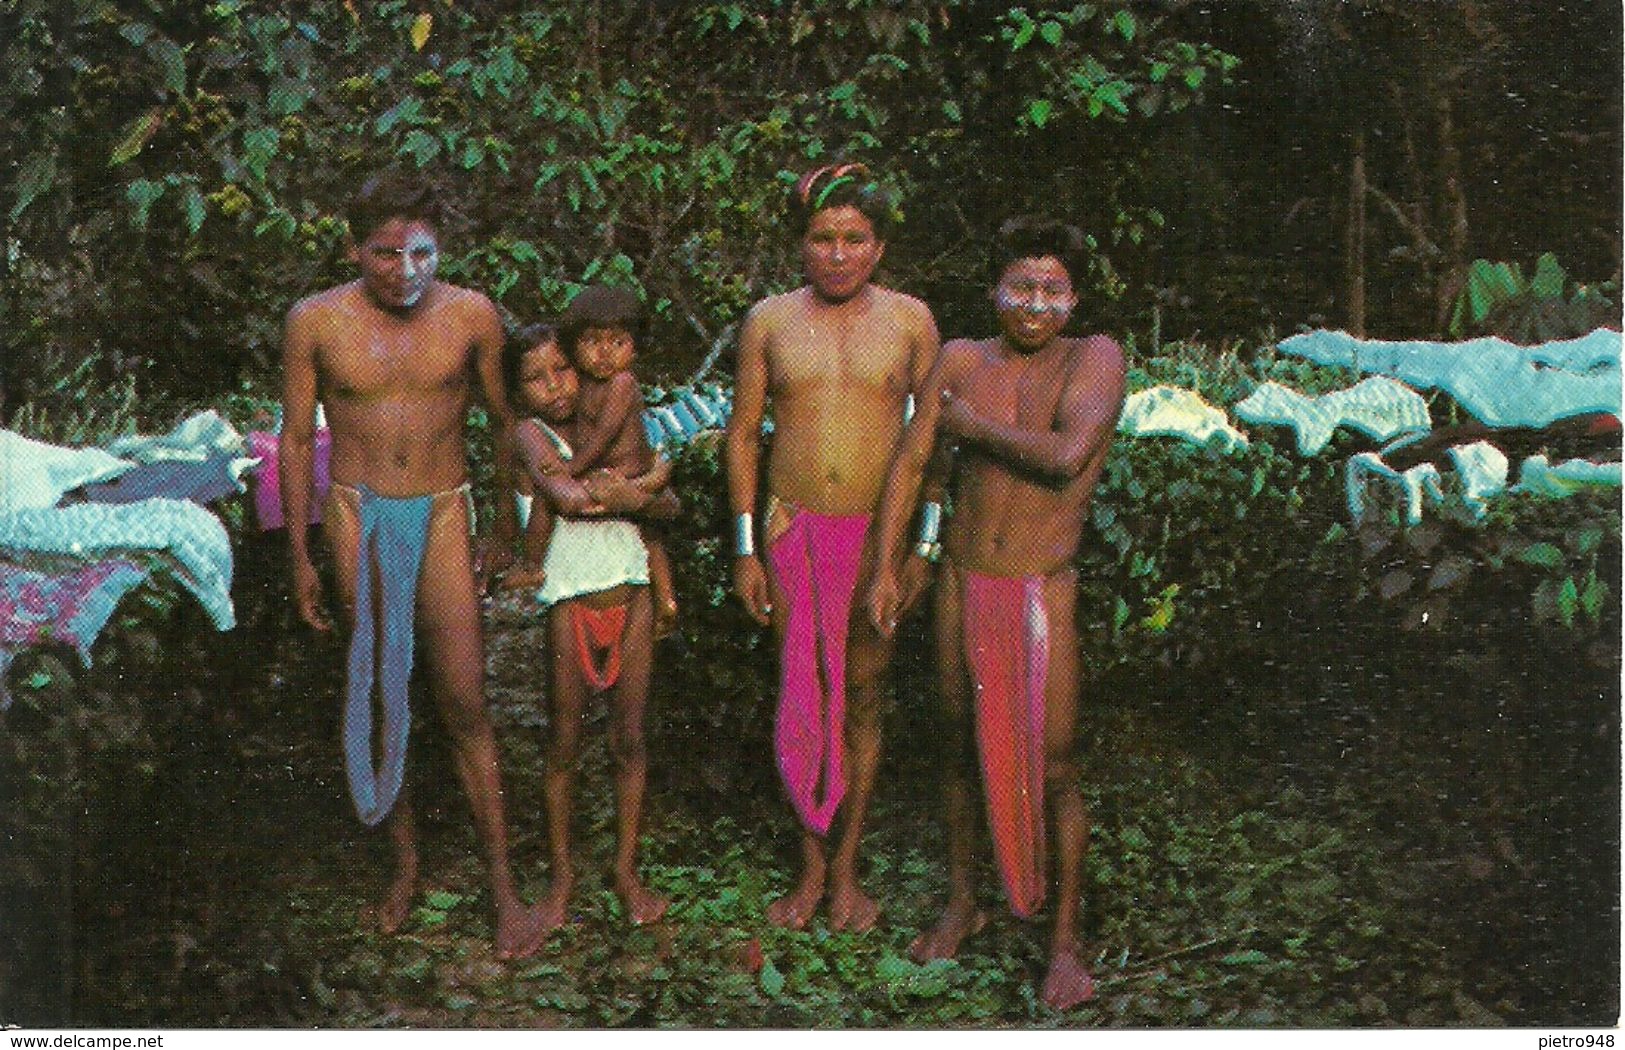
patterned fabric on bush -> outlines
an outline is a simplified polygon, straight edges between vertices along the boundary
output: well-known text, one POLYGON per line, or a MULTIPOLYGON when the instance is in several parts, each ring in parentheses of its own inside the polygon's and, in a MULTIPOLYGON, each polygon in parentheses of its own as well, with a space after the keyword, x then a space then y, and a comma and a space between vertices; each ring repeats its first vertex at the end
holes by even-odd
POLYGON ((1182 438, 1191 443, 1204 446, 1211 440, 1217 440, 1226 452, 1248 445, 1247 436, 1231 425, 1223 410, 1206 403, 1195 391, 1169 386, 1155 386, 1127 397, 1118 427, 1119 432, 1135 437, 1168 436, 1182 438))
POLYGON ((1574 459, 1552 466, 1545 455, 1535 455, 1523 460, 1516 491, 1553 498, 1565 498, 1584 490, 1621 486, 1621 463, 1596 463, 1582 459, 1574 459))
POLYGON ((731 400, 720 388, 713 386, 706 389, 684 387, 660 396, 663 402, 644 409, 642 419, 645 432, 651 445, 657 447, 683 445, 703 431, 719 429, 725 425, 731 413, 731 400))
POLYGON ((0 561, 0 712, 10 706, 11 699, 6 686, 6 675, 17 653, 29 647, 52 642, 72 645, 87 668, 91 664, 91 646, 125 594, 147 580, 148 572, 123 558, 95 562, 60 573, 42 573, 0 561))
POLYGON ((1363 341, 1343 332, 1317 331, 1291 337, 1278 344, 1281 351, 1313 362, 1393 377, 1417 388, 1443 390, 1480 422, 1493 427, 1544 427, 1563 418, 1598 412, 1621 413, 1620 332, 1601 328, 1580 338, 1526 348, 1491 336, 1459 343, 1363 341))
POLYGON ((91 483, 113 478, 134 468, 134 463, 116 457, 100 449, 73 449, 33 440, 7 430, 0 430, 0 516, 22 511, 46 509, 56 506, 66 492, 91 483))
POLYGON ((67 557, 92 561, 127 552, 153 552, 164 556, 164 565, 199 601, 220 631, 236 626, 231 591, 233 568, 232 552, 225 528, 211 512, 191 502, 166 499, 152 499, 128 504, 83 503, 61 508, 36 509, 0 516, 0 550, 8 560, 28 565, 31 558, 67 557))
POLYGON ((1316 455, 1326 447, 1339 427, 1352 427, 1381 442, 1403 434, 1431 429, 1426 401, 1415 391, 1388 378, 1373 377, 1349 388, 1313 398, 1273 382, 1266 382, 1233 408, 1236 416, 1247 423, 1290 426, 1296 433, 1299 452, 1304 455, 1316 455))

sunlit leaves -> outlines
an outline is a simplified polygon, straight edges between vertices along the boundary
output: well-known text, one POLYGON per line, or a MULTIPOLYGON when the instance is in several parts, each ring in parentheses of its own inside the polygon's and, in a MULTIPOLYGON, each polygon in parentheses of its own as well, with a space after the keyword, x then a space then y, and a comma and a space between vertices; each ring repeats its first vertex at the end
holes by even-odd
POLYGON ((124 164, 138 155, 162 125, 164 109, 162 106, 153 106, 127 124, 109 157, 108 166, 113 167, 124 164))
POLYGON ((421 51, 426 44, 432 31, 434 19, 431 13, 426 12, 418 15, 413 21, 409 33, 412 46, 415 51, 421 51))
POLYGON ((23 163, 19 172, 16 185, 16 199, 9 214, 10 221, 14 221, 37 199, 49 191, 55 179, 57 162, 54 154, 49 152, 31 154, 23 163))
POLYGON ((146 227, 152 206, 164 195, 165 187, 164 182, 145 179, 136 179, 126 187, 126 198, 132 206, 131 223, 138 227, 146 227))

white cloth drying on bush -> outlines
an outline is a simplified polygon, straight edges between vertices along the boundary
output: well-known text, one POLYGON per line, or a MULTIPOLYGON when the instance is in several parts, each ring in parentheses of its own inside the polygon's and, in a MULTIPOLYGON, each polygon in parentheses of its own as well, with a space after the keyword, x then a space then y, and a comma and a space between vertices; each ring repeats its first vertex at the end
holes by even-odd
POLYGON ((220 455, 244 456, 247 451, 245 440, 231 425, 214 410, 207 410, 188 417, 166 434, 159 436, 133 435, 117 438, 108 443, 107 448, 114 455, 144 463, 167 461, 203 462, 220 455))
POLYGON ((1477 420, 1492 427, 1544 427, 1564 418, 1599 412, 1621 413, 1621 332, 1599 329, 1576 339, 1525 348, 1491 336, 1459 343, 1364 341, 1340 331, 1317 331, 1291 337, 1278 344, 1281 351, 1323 365, 1338 366, 1398 379, 1414 387, 1446 391, 1477 420))
POLYGON ((1248 423, 1285 425, 1295 429, 1299 453, 1312 456, 1323 450, 1339 427, 1349 426, 1383 442, 1398 435, 1431 429, 1431 422, 1425 401, 1417 392, 1400 383, 1381 377, 1373 377, 1346 389, 1312 398, 1274 382, 1267 382, 1234 407, 1235 416, 1248 423))
POLYGON ((1535 455, 1525 459, 1520 469, 1519 481, 1515 491, 1554 498, 1564 498, 1586 489, 1621 486, 1621 463, 1596 463, 1582 459, 1572 459, 1553 466, 1544 455, 1535 455))
POLYGON ((54 507, 65 493, 81 486, 114 478, 134 468, 136 464, 95 448, 75 449, 58 446, 30 439, 8 430, 0 430, 0 516, 20 512, 54 507))
POLYGON ((1178 437, 1203 447, 1216 438, 1226 452, 1248 445, 1247 436, 1232 425, 1223 410, 1208 404, 1196 392, 1182 388, 1160 385, 1131 394, 1126 400, 1118 426, 1119 432, 1137 437, 1166 436, 1178 437))

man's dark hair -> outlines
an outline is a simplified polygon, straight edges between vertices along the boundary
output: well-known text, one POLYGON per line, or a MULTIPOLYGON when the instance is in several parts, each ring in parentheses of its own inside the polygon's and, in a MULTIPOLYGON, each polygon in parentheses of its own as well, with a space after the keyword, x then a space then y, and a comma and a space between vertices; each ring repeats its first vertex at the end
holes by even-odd
POLYGON ((521 327, 511 332, 504 344, 502 364, 505 387, 510 399, 518 401, 523 357, 537 346, 556 341, 558 337, 557 329, 550 323, 538 322, 521 327))
POLYGON ((368 178, 347 204, 345 216, 353 239, 359 244, 380 226, 394 218, 424 222, 439 233, 444 216, 434 184, 421 176, 398 170, 389 170, 368 178))
POLYGON ((1086 271, 1089 257, 1086 236, 1078 227, 1057 220, 1032 216, 1018 216, 1003 223, 997 232, 989 259, 991 284, 998 284, 1008 266, 1022 259, 1052 257, 1061 262, 1075 286, 1086 271))
POLYGON ((804 236, 814 216, 825 209, 843 206, 854 207, 869 220, 877 239, 883 242, 888 239, 896 220, 896 203, 891 193, 879 184, 867 166, 859 162, 827 165, 807 172, 798 181, 792 192, 791 209, 798 233, 804 236))
POLYGON ((633 337, 635 347, 641 354, 647 327, 647 316, 636 294, 627 289, 601 284, 592 284, 581 290, 570 303, 561 317, 558 329, 562 348, 574 360, 577 342, 583 333, 593 328, 623 328, 633 337))

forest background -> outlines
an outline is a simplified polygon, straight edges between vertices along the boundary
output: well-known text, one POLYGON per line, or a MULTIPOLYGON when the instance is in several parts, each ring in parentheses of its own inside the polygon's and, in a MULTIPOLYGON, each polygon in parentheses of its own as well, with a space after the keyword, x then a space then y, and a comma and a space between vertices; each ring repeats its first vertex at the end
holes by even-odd
MULTIPOLYGON (((1091 232, 1081 319, 1125 341, 1136 387, 1172 381, 1229 404, 1267 377, 1330 390, 1349 379, 1275 358, 1276 337, 1322 325, 1378 336, 1568 335, 1617 320, 1621 233, 1621 13, 1616 4, 1306 0, 1013 5, 947 0, 759 0, 737 3, 319 0, 309 3, 14 0, 0 24, 0 422, 35 436, 76 443, 166 429, 190 408, 218 407, 242 427, 266 423, 277 395, 281 316, 302 293, 350 278, 338 210, 362 178, 387 163, 421 169, 451 191, 441 276, 485 290, 517 322, 556 314, 584 281, 613 280, 639 289, 656 318, 640 371, 657 384, 727 376, 736 325, 750 302, 799 282, 785 192, 798 171, 839 158, 868 161, 898 191, 903 214, 882 278, 930 302, 947 337, 989 331, 983 248, 1001 219, 1026 211, 1064 216, 1091 232), (1523 275, 1548 251, 1563 267, 1533 298, 1523 275), (1489 261, 1520 267, 1498 313, 1489 261)), ((1092 690, 1126 699, 1085 728, 1096 745, 1090 931, 1110 999, 1085 1024, 1524 1023, 1618 1018, 1618 972, 1584 963, 1618 947, 1618 499, 1511 505, 1480 530, 1347 530, 1337 459, 1301 459, 1261 436, 1243 455, 1120 442, 1092 519, 1099 547, 1084 556, 1092 690)), ((54 1017, 200 1024, 1063 1023, 1032 1002, 1030 937, 1004 930, 981 962, 928 971, 898 956, 941 881, 925 800, 883 814, 876 863, 889 869, 898 934, 799 941, 754 932, 767 871, 790 863, 770 806, 717 818, 739 793, 770 800, 764 653, 724 597, 717 460, 702 448, 680 462, 693 514, 677 544, 689 617, 672 647, 656 746, 705 768, 658 783, 656 866, 683 919, 729 930, 614 947, 612 903, 597 903, 559 961, 517 975, 471 962, 480 922, 456 892, 431 900, 404 946, 355 935, 332 843, 350 848, 320 696, 333 672, 298 635, 282 597, 278 546, 235 518, 240 625, 224 659, 183 601, 157 602, 122 619, 88 677, 58 662, 20 665, 14 677, 36 688, 9 719, 3 743, 46 815, 4 867, 13 914, 66 916, 12 942, 12 969, 50 977, 9 1001, 54 1017), (285 860, 269 877, 296 922, 278 925, 219 888, 266 867, 267 838, 285 860), (262 831, 293 805, 313 814, 283 840, 262 831)), ((498 667, 492 701, 524 759, 535 762, 533 683, 498 667)), ((890 772, 928 799, 927 760, 903 747, 890 772)), ((901 667, 900 695, 930 690, 919 656, 901 667)), ((438 832, 464 853, 454 794, 438 832)), ((493 642, 499 664, 528 638, 510 625, 493 642)), ((930 728, 911 712, 899 739, 930 728)))

